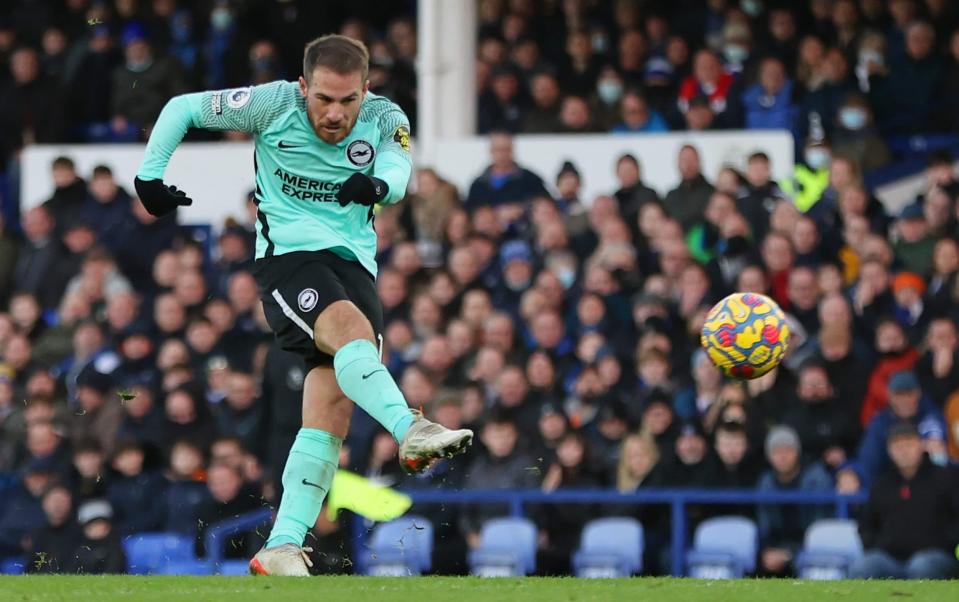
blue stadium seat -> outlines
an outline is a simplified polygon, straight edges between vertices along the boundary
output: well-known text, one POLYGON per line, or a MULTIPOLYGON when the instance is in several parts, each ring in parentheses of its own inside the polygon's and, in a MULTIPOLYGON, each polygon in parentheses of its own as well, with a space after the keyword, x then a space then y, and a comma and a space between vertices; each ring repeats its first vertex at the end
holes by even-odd
POLYGON ((223 561, 216 566, 216 574, 226 576, 242 576, 249 575, 249 562, 246 560, 226 560, 228 561, 223 561))
POLYGON ((500 518, 490 520, 483 525, 480 535, 480 543, 477 549, 471 551, 469 556, 471 574, 485 577, 522 576, 534 573, 536 565, 537 530, 534 524, 527 518, 500 518))
POLYGON ((696 530, 693 547, 687 554, 687 574, 691 577, 709 579, 741 578, 744 574, 755 572, 758 547, 758 530, 756 524, 750 519, 738 516, 725 516, 709 519, 700 524, 696 530))
POLYGON ((803 548, 797 559, 796 568, 800 578, 816 580, 834 580, 846 578, 850 564, 862 555, 863 547, 855 521, 846 519, 824 519, 813 522, 806 531, 803 548))
POLYGON ((127 557, 128 572, 132 574, 147 574, 158 573, 168 564, 175 562, 196 560, 194 547, 195 543, 192 537, 169 533, 141 533, 132 535, 124 539, 124 545, 127 557))
POLYGON ((193 559, 195 560, 172 560, 163 564, 156 569, 152 574, 161 575, 189 575, 200 576, 213 575, 215 571, 212 563, 206 561, 193 559))
POLYGON ((433 525, 429 520, 419 516, 405 516, 400 518, 377 525, 373 532, 369 546, 369 554, 365 564, 367 574, 381 576, 396 576, 421 575, 431 569, 434 538, 433 525))
POLYGON ((572 557, 574 572, 578 577, 605 578, 626 577, 639 573, 642 568, 642 557, 644 546, 644 534, 642 525, 636 519, 625 517, 611 517, 591 521, 584 527, 581 537, 580 547, 572 557))
POLYGON ((19 575, 24 573, 26 560, 22 557, 8 557, 0 559, 0 574, 11 575, 19 575))

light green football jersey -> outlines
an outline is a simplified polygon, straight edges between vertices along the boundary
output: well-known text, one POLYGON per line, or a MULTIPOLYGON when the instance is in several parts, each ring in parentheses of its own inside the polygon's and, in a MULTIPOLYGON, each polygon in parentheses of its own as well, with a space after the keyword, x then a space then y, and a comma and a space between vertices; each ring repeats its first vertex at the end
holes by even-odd
POLYGON ((347 259, 359 261, 371 274, 376 274, 376 239, 371 208, 353 203, 342 208, 337 201, 337 192, 344 181, 357 171, 383 179, 390 188, 384 203, 396 202, 404 196, 411 170, 408 119, 399 107, 386 98, 368 92, 362 103, 357 121, 349 135, 340 143, 328 144, 318 137, 308 120, 305 101, 296 82, 279 81, 254 87, 189 94, 173 98, 160 115, 147 146, 146 156, 138 174, 141 179, 161 179, 170 155, 189 127, 217 130, 238 130, 254 134, 255 195, 258 211, 256 254, 257 259, 293 252, 328 249, 347 259))

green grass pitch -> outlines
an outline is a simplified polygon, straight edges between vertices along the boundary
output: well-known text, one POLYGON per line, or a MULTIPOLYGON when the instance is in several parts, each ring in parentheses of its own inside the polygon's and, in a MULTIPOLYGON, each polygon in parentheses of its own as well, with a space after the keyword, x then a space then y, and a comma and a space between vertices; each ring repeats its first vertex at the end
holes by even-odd
POLYGON ((319 577, 304 579, 249 577, 23 576, 0 578, 0 599, 5 602, 81 600, 95 602, 122 602, 199 600, 215 602, 262 602, 280 600, 347 602, 390 602, 396 600, 407 602, 438 602, 448 600, 459 602, 539 601, 554 602, 626 600, 640 602, 896 602, 959 601, 959 581, 946 582, 862 581, 816 582, 781 580, 702 581, 667 578, 641 578, 617 580, 586 580, 567 578, 490 579, 443 577, 401 578, 341 577, 319 577))

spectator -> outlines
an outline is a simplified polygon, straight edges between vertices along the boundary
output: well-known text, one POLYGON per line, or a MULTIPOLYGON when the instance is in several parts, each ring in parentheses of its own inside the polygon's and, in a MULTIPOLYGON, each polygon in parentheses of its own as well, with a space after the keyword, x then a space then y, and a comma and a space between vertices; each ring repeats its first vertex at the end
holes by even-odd
POLYGON ((913 371, 902 371, 894 374, 889 382, 889 407, 877 413, 868 424, 859 450, 858 461, 862 468, 867 479, 874 479, 887 469, 889 460, 884 442, 895 423, 907 422, 920 431, 928 433, 937 433, 939 439, 944 439, 945 427, 941 414, 934 408, 928 398, 924 396, 913 371))
POLYGON ((714 432, 714 451, 719 462, 709 474, 707 478, 707 486, 716 487, 747 488, 755 486, 758 476, 758 470, 749 446, 746 430, 741 423, 729 421, 723 421, 718 424, 714 432))
POLYGON ((562 100, 559 117, 561 123, 561 127, 560 131, 568 133, 589 133, 597 131, 591 109, 585 98, 580 96, 568 95, 562 100))
POLYGON ((771 214, 778 203, 786 196, 772 178, 771 168, 769 156, 763 152, 755 152, 748 157, 745 175, 746 184, 737 191, 736 205, 740 213, 748 220, 753 237, 757 240, 763 239, 768 231, 771 214))
POLYGON ((67 85, 71 92, 73 100, 69 113, 71 125, 94 140, 106 138, 107 126, 110 117, 109 106, 109 95, 103 92, 111 89, 113 72, 122 62, 122 56, 116 47, 114 38, 107 24, 99 24, 85 27, 85 35, 75 42, 75 48, 80 57, 77 66, 65 75, 69 76, 67 85))
POLYGON ((46 524, 31 534, 27 548, 28 560, 24 565, 27 573, 54 574, 63 572, 71 555, 78 545, 81 535, 81 531, 75 519, 73 497, 66 487, 55 485, 45 492, 42 499, 42 506, 46 519, 46 524))
POLYGON ((742 96, 742 102, 745 114, 744 124, 747 129, 785 129, 791 131, 795 129, 798 108, 793 98, 793 81, 787 77, 784 65, 779 59, 769 57, 760 62, 758 82, 746 89, 742 96))
POLYGON ((959 538, 959 502, 954 474, 948 469, 932 465, 925 457, 918 431, 911 423, 898 423, 891 427, 886 438, 886 446, 893 465, 870 488, 869 498, 859 522, 859 530, 866 552, 850 566, 850 576, 856 578, 946 579, 957 573, 956 561, 952 556, 953 543, 959 538))
MULTIPOLYGON (((593 463, 590 456, 585 438, 580 432, 571 431, 562 437, 556 449, 556 458, 546 471, 541 487, 546 493, 561 489, 594 489, 601 485, 601 479, 592 470, 593 463)), ((549 535, 548 545, 544 551, 547 563, 553 566, 547 572, 560 571, 565 572, 569 570, 569 560, 579 541, 579 534, 589 517, 597 512, 595 507, 549 505, 543 508, 540 514, 540 525, 549 535)))
POLYGON ((115 234, 128 220, 133 219, 130 195, 116 183, 111 169, 103 165, 99 165, 93 169, 93 176, 89 184, 89 195, 86 201, 82 219, 95 226, 98 240, 112 253, 117 254, 121 252, 115 234))
MULTIPOLYGON (((469 466, 464 489, 517 488, 527 488, 537 486, 539 479, 535 471, 530 470, 536 463, 517 447, 518 437, 518 429, 506 411, 498 411, 489 416, 481 431, 481 439, 487 453, 475 456, 469 466)), ((461 528, 471 549, 479 544, 479 528, 485 520, 502 515, 502 511, 488 505, 470 506, 463 512, 461 528)))
POLYGON ((680 111, 684 113, 688 110, 692 101, 699 96, 704 96, 708 98, 710 107, 715 114, 720 115, 728 109, 728 97, 734 81, 734 77, 726 71, 718 57, 710 50, 699 50, 694 58, 693 74, 688 76, 680 85, 677 104, 680 111))
POLYGON ((123 410, 116 398, 110 395, 115 386, 110 376, 98 371, 93 364, 88 364, 77 378, 77 411, 71 416, 70 425, 71 436, 75 438, 90 437, 97 441, 106 454, 110 454, 116 442, 115 438, 123 417, 123 410))
POLYGON ((187 386, 180 386, 173 389, 167 396, 165 402, 165 423, 163 429, 164 436, 163 440, 168 450, 175 443, 182 440, 189 441, 201 449, 205 449, 209 441, 213 440, 214 428, 206 404, 201 404, 196 394, 187 386))
POLYGON ((92 500, 80 506, 78 510, 78 520, 82 529, 82 537, 66 566, 65 572, 76 574, 117 574, 126 572, 126 559, 123 547, 112 523, 113 512, 109 502, 102 500, 92 500))
POLYGON ((22 47, 15 50, 9 57, 10 81, 5 81, 0 94, 0 125, 0 165, 4 165, 24 144, 37 143, 52 143, 65 141, 64 111, 58 105, 62 97, 54 78, 44 77, 37 51, 29 47, 22 47))
MULTIPOLYGON (((771 468, 763 473, 758 482, 757 491, 764 492, 798 491, 827 493, 833 489, 832 479, 819 462, 803 463, 800 438, 796 431, 786 425, 771 428, 765 441, 765 452, 771 468)), ((757 512, 762 550, 760 555, 763 572, 774 575, 782 575, 789 572, 789 567, 800 548, 807 528, 816 518, 825 518, 822 509, 814 506, 779 506, 761 505, 757 512)))
POLYGON ((619 206, 621 214, 633 233, 634 240, 638 240, 639 236, 638 227, 639 210, 646 204, 652 202, 659 203, 659 196, 657 192, 645 184, 642 179, 642 172, 639 162, 633 154, 624 154, 617 159, 616 168, 617 179, 620 187, 614 194, 619 206))
POLYGON ((163 526, 163 504, 167 482, 160 474, 145 470, 144 463, 146 459, 144 449, 141 444, 134 442, 120 444, 113 455, 112 466, 117 475, 108 488, 108 499, 112 507, 116 508, 114 524, 119 533, 125 535, 136 533, 159 531, 163 526))
POLYGON ((870 78, 870 98, 885 132, 904 134, 921 132, 926 130, 938 87, 942 76, 942 65, 934 52, 935 32, 928 23, 917 21, 907 27, 905 35, 905 52, 903 56, 893 58, 890 62, 888 75, 878 75, 870 78))
POLYGON ((832 469, 836 469, 852 457, 859 433, 855 420, 850 418, 848 407, 858 407, 857 403, 840 399, 830 381, 828 370, 823 366, 811 361, 801 367, 798 374, 795 400, 790 399, 781 413, 783 423, 796 431, 803 443, 803 464, 821 463, 832 469))
POLYGON ((904 207, 894 225, 898 238, 893 244, 893 248, 897 257, 908 270, 924 276, 930 271, 936 239, 929 234, 929 225, 926 221, 921 205, 914 203, 904 207))
POLYGON ((625 92, 619 102, 619 109, 621 120, 608 131, 618 134, 631 133, 652 133, 665 132, 669 130, 667 122, 657 111, 651 109, 645 97, 638 90, 630 90, 625 92))
POLYGON ((72 487, 77 496, 78 502, 99 498, 106 497, 110 475, 106 466, 106 459, 102 449, 97 441, 92 439, 81 439, 74 443, 72 461, 72 487))
MULTIPOLYGON (((221 521, 241 516, 260 508, 260 493, 255 486, 244 482, 242 475, 237 469, 221 462, 210 466, 207 481, 209 496, 208 501, 200 507, 196 519, 201 526, 198 533, 198 541, 203 542, 204 533, 212 526, 221 521)), ((248 558, 264 544, 263 538, 253 530, 234 535, 228 542, 223 542, 226 558, 248 558)))
MULTIPOLYGON (((867 426, 874 415, 886 407, 890 390, 891 379, 894 374, 912 369, 919 357, 918 352, 910 346, 902 326, 895 319, 887 318, 881 321, 877 327, 875 337, 875 349, 881 356, 869 377, 866 395, 863 402, 860 414, 860 421, 863 427, 867 426)), ((904 387, 908 380, 903 380, 900 384, 904 387)))
POLYGON ((878 134, 870 105, 866 98, 858 94, 850 94, 838 109, 837 118, 833 139, 836 152, 852 159, 864 174, 888 165, 892 158, 888 147, 878 134))
POLYGON ((930 397, 937 407, 944 408, 947 399, 951 393, 959 388, 959 344, 955 322, 948 317, 936 317, 930 322, 926 334, 926 349, 920 357, 915 367, 916 373, 925 393, 930 397))
POLYGON ((684 145, 681 149, 678 156, 678 168, 681 179, 679 186, 668 193, 663 201, 669 215, 680 223, 684 230, 688 229, 703 212, 713 191, 713 187, 702 174, 700 159, 698 150, 690 145, 684 145))
POLYGON ((479 106, 480 113, 478 128, 479 133, 487 133, 495 131, 504 131, 515 133, 520 131, 524 118, 524 108, 521 103, 519 82, 517 76, 511 69, 504 67, 499 67, 491 73, 490 88, 480 95, 479 106))
POLYGON ((169 454, 169 466, 166 475, 169 484, 164 501, 165 508, 164 529, 186 535, 195 536, 198 528, 196 519, 200 506, 208 501, 208 492, 205 481, 207 474, 205 469, 203 453, 199 447, 187 440, 181 440, 172 444, 169 454))
POLYGON ((4 511, 0 517, 0 552, 6 556, 22 554, 25 550, 23 545, 26 537, 44 525, 46 520, 42 506, 43 494, 56 477, 56 464, 48 459, 37 458, 28 463, 22 471, 20 480, 11 491, 6 492, 2 507, 4 511))
POLYGON ((216 417, 217 429, 222 436, 231 436, 239 438, 244 448, 255 452, 262 449, 261 440, 261 426, 263 416, 256 383, 253 375, 240 372, 233 372, 228 376, 226 397, 219 406, 216 417))
POLYGON ((130 23, 124 28, 122 40, 124 48, 125 64, 116 68, 113 75, 111 109, 112 114, 110 127, 115 141, 139 140, 141 130, 149 131, 160 112, 166 99, 181 93, 185 90, 179 66, 174 59, 166 56, 156 56, 143 27, 137 23, 130 23))
POLYGON ((77 175, 75 165, 72 159, 62 156, 56 158, 52 164, 52 175, 55 188, 54 193, 44 204, 49 210, 56 227, 57 236, 62 236, 72 224, 82 220, 88 198, 88 194, 85 181, 77 175))
POLYGON ((560 131, 562 126, 559 116, 561 100, 561 90, 555 77, 551 72, 541 71, 532 76, 530 86, 532 101, 531 107, 527 110, 523 120, 522 129, 523 133, 544 133, 560 131))
POLYGON ((504 212, 509 210, 511 218, 524 212, 522 204, 532 198, 547 194, 541 179, 530 171, 519 166, 514 162, 511 136, 505 133, 495 133, 490 136, 490 152, 492 163, 471 185, 465 204, 468 210, 473 211, 482 206, 493 206, 504 212))
POLYGON ((594 52, 591 38, 586 31, 578 30, 569 33, 566 40, 566 60, 563 64, 559 78, 563 89, 572 95, 587 95, 596 81, 601 67, 600 59, 594 52))
MULTIPOLYGON (((713 468, 707 460, 708 449, 705 434, 699 421, 689 421, 682 424, 679 429, 673 452, 663 467, 664 485, 671 487, 683 487, 700 488, 706 486, 711 477, 710 473, 713 468)), ((646 428, 644 419, 644 429, 646 428)))

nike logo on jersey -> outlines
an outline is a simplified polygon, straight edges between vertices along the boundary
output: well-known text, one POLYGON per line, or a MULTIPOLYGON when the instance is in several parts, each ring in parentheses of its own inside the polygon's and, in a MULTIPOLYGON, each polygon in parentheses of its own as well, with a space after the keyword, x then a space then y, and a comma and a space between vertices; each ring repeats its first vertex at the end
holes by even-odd
POLYGON ((278 144, 278 149, 287 149, 300 148, 305 145, 299 144, 290 144, 282 140, 280 140, 278 144))
POLYGON ((374 374, 378 372, 382 372, 385 370, 381 369, 379 369, 371 372, 367 374, 362 375, 362 380, 365 380, 374 374))
POLYGON ((302 484, 305 485, 314 487, 322 490, 324 488, 316 484, 312 483, 308 481, 304 478, 303 480, 302 478, 302 484))

